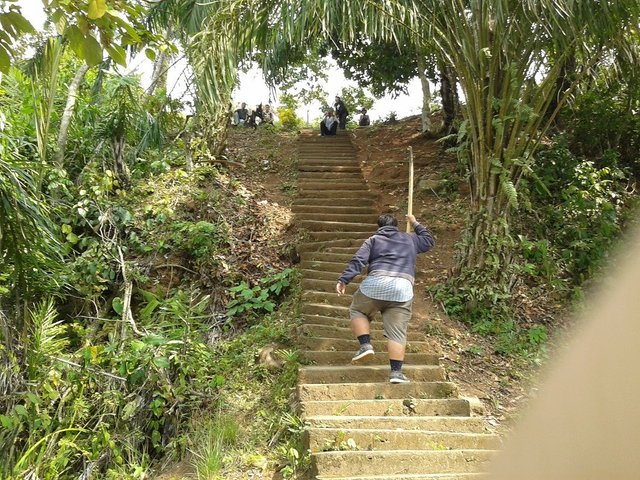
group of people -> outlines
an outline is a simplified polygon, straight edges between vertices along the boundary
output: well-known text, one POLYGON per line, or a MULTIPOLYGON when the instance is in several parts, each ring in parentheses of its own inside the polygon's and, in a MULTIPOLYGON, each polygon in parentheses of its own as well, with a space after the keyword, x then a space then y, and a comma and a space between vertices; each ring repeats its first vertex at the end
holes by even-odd
MULTIPOLYGON (((270 104, 263 105, 261 102, 254 110, 248 109, 246 103, 242 102, 239 108, 234 111, 232 116, 231 123, 234 127, 242 125, 255 128, 261 124, 274 124, 275 116, 270 104)), ((334 108, 330 108, 326 111, 325 115, 320 124, 321 135, 336 135, 338 128, 345 130, 349 113, 343 100, 338 95, 335 98, 334 108)), ((370 120, 365 107, 360 110, 359 126, 370 126, 370 120)))
POLYGON ((274 121, 274 114, 270 105, 268 104, 263 107, 263 103, 258 105, 255 110, 248 110, 246 103, 242 102, 240 108, 236 109, 233 113, 232 125, 238 126, 243 125, 249 127, 257 128, 258 125, 263 124, 269 124, 273 125, 274 121))
MULTIPOLYGON (((349 113, 342 99, 338 95, 335 98, 334 108, 330 108, 326 111, 325 115, 320 124, 321 135, 324 136, 336 135, 338 127, 341 129, 346 129, 347 119, 349 113)), ((360 112, 359 126, 370 126, 370 120, 366 109, 362 108, 360 112)))

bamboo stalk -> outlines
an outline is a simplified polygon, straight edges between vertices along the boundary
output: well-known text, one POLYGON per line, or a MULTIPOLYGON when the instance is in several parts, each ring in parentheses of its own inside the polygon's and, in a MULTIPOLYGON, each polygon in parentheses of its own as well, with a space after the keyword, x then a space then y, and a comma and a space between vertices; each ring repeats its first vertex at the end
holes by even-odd
MULTIPOLYGON (((413 205, 413 197, 414 175, 414 167, 413 150, 411 146, 408 147, 409 155, 409 181, 408 204, 408 215, 412 215, 413 205)), ((407 219, 406 226, 406 232, 409 233, 411 232, 411 224, 407 219)))

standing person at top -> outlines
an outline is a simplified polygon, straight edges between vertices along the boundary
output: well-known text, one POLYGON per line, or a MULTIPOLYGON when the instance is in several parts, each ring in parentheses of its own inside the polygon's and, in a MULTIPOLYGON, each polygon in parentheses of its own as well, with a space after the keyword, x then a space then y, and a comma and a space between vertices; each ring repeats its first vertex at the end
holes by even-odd
POLYGON ((333 109, 329 109, 326 113, 323 119, 320 124, 321 135, 323 136, 336 135, 337 131, 338 124, 338 120, 334 113, 333 109))
POLYGON ((413 287, 417 254, 431 250, 435 243, 431 233, 417 221, 414 215, 407 215, 407 220, 413 226, 415 234, 399 232, 397 219, 393 215, 383 214, 378 219, 378 230, 362 244, 338 279, 336 290, 339 295, 344 294, 348 283, 368 266, 368 275, 353 296, 350 308, 351 327, 360 344, 360 348, 352 359, 354 363, 375 354, 370 338, 370 323, 375 312, 380 312, 382 316, 384 335, 388 340, 388 352, 391 370, 389 379, 391 383, 408 383, 409 379, 402 373, 405 351, 407 327, 412 313, 413 287))
POLYGON ((336 96, 334 105, 337 118, 338 118, 339 122, 340 129, 345 129, 347 120, 348 112, 344 103, 340 97, 336 96))
POLYGON ((367 116, 367 112, 366 108, 362 108, 361 113, 360 111, 361 115, 359 121, 359 126, 369 126, 370 124, 370 119, 368 115, 367 116))
POLYGON ((233 114, 234 120, 234 125, 238 125, 246 123, 249 117, 249 113, 246 107, 246 103, 242 102, 240 108, 235 110, 233 114))

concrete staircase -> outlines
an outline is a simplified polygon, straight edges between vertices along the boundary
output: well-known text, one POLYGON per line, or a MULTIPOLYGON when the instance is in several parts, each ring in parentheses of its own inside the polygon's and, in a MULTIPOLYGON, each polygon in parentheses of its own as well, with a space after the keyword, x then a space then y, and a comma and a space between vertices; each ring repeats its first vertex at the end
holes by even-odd
MULTIPOLYGON (((306 241, 300 245, 303 292, 302 325, 298 332, 303 359, 309 366, 300 367, 298 393, 305 422, 308 446, 312 453, 312 478, 342 480, 394 480, 427 479, 450 480, 479 479, 484 465, 501 442, 482 417, 473 416, 470 400, 458 397, 457 386, 450 382, 426 338, 414 325, 410 326, 404 371, 411 380, 409 384, 392 385, 388 381, 389 366, 385 340, 379 322, 373 324, 372 341, 377 354, 364 366, 351 365, 350 360, 358 346, 349 328, 350 295, 339 297, 334 291, 337 278, 362 242, 376 230, 377 213, 374 209, 374 198, 363 179, 349 135, 341 132, 333 138, 302 133, 299 140, 299 166, 298 197, 293 206, 297 224, 309 232, 306 241)), ((358 278, 348 286, 347 293, 352 294, 360 283, 358 278)))

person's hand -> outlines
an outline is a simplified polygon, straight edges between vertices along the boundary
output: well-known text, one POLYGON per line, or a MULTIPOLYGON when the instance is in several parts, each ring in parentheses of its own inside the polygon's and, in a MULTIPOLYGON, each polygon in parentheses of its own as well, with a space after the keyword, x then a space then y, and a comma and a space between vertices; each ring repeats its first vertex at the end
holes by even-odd
POLYGON ((345 294, 346 288, 345 284, 338 282, 336 285, 336 292, 339 294, 337 295, 341 295, 345 294))
POLYGON ((411 226, 413 226, 417 223, 418 223, 415 216, 410 214, 409 213, 406 217, 407 221, 410 222, 411 226))

